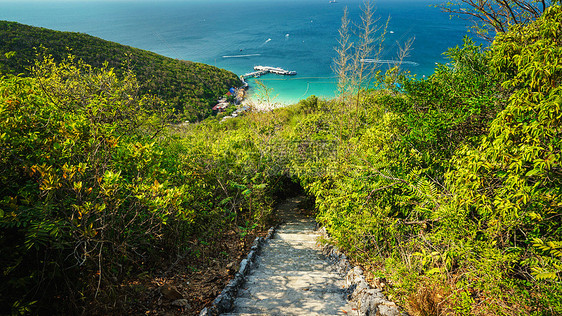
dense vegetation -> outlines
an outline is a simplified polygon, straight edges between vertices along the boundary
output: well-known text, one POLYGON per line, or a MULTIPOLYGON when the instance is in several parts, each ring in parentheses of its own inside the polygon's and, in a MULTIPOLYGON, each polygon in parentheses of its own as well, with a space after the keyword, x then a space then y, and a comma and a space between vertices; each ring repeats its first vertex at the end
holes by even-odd
MULTIPOLYGON (((240 135, 222 136, 210 132, 205 138, 184 136, 181 140, 164 129, 166 113, 161 112, 161 101, 149 95, 139 94, 139 84, 134 74, 129 70, 121 80, 111 68, 96 68, 72 59, 57 63, 50 58, 35 64, 31 77, 3 76, 0 86, 0 216, 2 260, 2 275, 0 305, 2 311, 52 313, 76 312, 93 302, 106 303, 115 308, 116 294, 123 280, 156 270, 164 260, 198 255, 191 249, 194 241, 210 242, 228 226, 252 229, 257 225, 264 225, 269 217, 272 192, 282 179, 278 177, 270 184, 271 175, 265 172, 266 165, 251 154, 253 144, 240 135), (245 153, 234 160, 232 153, 245 153)), ((116 308, 125 308, 129 302, 122 301, 116 308)))
POLYGON ((34 27, 12 22, 0 21, 0 53, 4 54, 11 53, 11 57, 1 56, 0 71, 5 74, 29 74, 33 62, 37 59, 37 55, 51 55, 57 61, 62 61, 70 54, 95 67, 102 67, 105 62, 121 74, 125 64, 131 69, 141 83, 140 88, 141 93, 150 93, 161 98, 169 106, 174 109, 176 120, 184 120, 195 121, 208 117, 212 112, 211 108, 216 104, 216 100, 227 92, 230 87, 241 86, 239 78, 233 73, 204 64, 168 58, 154 53, 107 41, 86 34, 55 31, 43 28, 34 27))
POLYGON ((3 76, 0 86, 0 216, 2 260, 1 306, 16 312, 78 311, 88 304, 104 302, 110 313, 129 304, 114 297, 123 281, 154 269, 159 258, 193 255, 193 240, 208 242, 234 225, 246 231, 265 225, 272 215, 272 204, 290 181, 297 181, 316 202, 317 220, 328 229, 334 243, 375 276, 388 279, 387 291, 409 312, 418 315, 553 315, 562 313, 562 182, 561 156, 562 6, 552 5, 538 20, 498 34, 490 48, 481 48, 467 38, 463 46, 448 50, 449 64, 438 66, 434 74, 425 80, 396 76, 395 68, 380 78, 378 90, 365 90, 361 77, 349 78, 339 99, 324 101, 312 97, 293 106, 220 122, 214 118, 177 129, 166 128, 158 99, 140 93, 134 72, 124 70, 122 79, 107 67, 96 68, 70 59, 59 63, 49 58, 37 62, 30 77, 3 76), (53 297, 68 304, 49 305, 53 297), (360 83, 350 91, 349 82, 360 83))

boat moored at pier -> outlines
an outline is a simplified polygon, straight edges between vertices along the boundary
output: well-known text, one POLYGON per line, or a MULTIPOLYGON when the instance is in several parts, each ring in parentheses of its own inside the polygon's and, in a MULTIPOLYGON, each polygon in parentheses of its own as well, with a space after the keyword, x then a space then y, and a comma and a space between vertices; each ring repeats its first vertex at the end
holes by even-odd
POLYGON ((281 75, 295 75, 298 73, 295 71, 291 71, 283 69, 278 67, 262 66, 256 66, 255 65, 254 70, 258 71, 262 71, 276 74, 281 75))

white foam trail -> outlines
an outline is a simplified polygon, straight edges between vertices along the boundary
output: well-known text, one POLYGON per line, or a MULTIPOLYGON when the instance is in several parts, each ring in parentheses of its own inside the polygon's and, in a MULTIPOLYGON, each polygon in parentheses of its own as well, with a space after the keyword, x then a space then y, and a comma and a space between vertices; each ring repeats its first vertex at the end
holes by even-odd
POLYGON ((273 39, 269 38, 267 40, 260 45, 258 46, 261 47, 262 47, 268 43, 273 39))
MULTIPOLYGON (((361 62, 369 63, 386 64, 395 64, 399 63, 399 61, 393 60, 388 60, 370 59, 362 59, 361 62)), ((415 66, 419 66, 419 64, 415 62, 409 61, 402 61, 402 64, 415 66)))
POLYGON ((231 55, 221 56, 224 58, 239 58, 250 57, 261 56, 261 54, 247 54, 243 55, 231 55))

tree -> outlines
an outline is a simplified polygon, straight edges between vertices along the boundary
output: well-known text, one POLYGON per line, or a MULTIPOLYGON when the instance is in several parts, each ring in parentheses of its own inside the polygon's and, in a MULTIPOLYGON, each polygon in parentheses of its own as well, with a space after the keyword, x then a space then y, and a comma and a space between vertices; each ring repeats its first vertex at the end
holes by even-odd
POLYGON ((562 168, 560 164, 562 149, 561 111, 562 107, 562 73, 561 26, 562 6, 556 5, 550 8, 536 21, 526 26, 516 26, 506 33, 499 34, 492 46, 490 68, 503 80, 502 88, 514 90, 506 107, 490 124, 489 132, 476 150, 469 150, 453 159, 455 167, 447 177, 452 184, 453 193, 460 197, 455 209, 464 208, 490 240, 494 240, 497 246, 518 248, 525 246, 530 247, 522 251, 522 263, 530 268, 531 274, 537 279, 547 279, 562 280, 562 254, 559 250, 562 245, 562 168), (534 253, 530 252, 532 244, 534 253))
MULTIPOLYGON (((354 122, 351 135, 354 135, 357 128, 359 109, 364 98, 363 92, 372 87, 379 72, 376 61, 379 60, 385 46, 383 46, 390 17, 384 23, 379 23, 380 18, 375 16, 376 9, 373 3, 369 1, 365 1, 362 9, 362 14, 359 23, 354 24, 349 20, 347 8, 345 9, 339 33, 338 45, 335 49, 337 55, 334 59, 334 66, 333 70, 338 80, 338 107, 350 115, 356 115, 349 119, 354 122)), ((343 137, 340 130, 340 138, 343 137)))
POLYGON ((444 11, 456 16, 470 20, 475 24, 473 27, 480 36, 491 41, 497 33, 502 33, 507 31, 511 25, 520 24, 526 25, 540 17, 545 10, 553 4, 560 3, 560 0, 452 0, 438 6, 444 11))

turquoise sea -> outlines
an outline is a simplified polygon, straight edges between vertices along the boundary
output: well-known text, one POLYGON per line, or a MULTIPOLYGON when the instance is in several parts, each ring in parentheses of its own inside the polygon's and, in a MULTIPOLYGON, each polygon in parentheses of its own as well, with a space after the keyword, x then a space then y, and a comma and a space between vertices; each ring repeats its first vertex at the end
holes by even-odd
MULTIPOLYGON (((82 32, 108 40, 155 52, 169 57, 206 63, 232 71, 239 75, 252 71, 255 65, 274 66, 296 71, 298 75, 294 77, 282 77, 270 74, 259 78, 278 95, 277 101, 285 103, 293 102, 311 95, 330 97, 334 95, 335 81, 332 70, 332 61, 343 10, 347 5, 352 19, 358 20, 363 0, 339 0, 335 3, 324 0, 112 0, 0 0, 0 20, 6 20, 63 31, 82 32)), ((447 48, 461 44, 463 36, 467 35, 466 21, 451 18, 433 6, 443 0, 380 0, 374 2, 377 8, 377 14, 383 22, 390 16, 390 21, 382 59, 394 59, 399 45, 414 36, 415 40, 407 61, 411 62, 408 69, 419 76, 432 74, 436 62, 447 62, 442 54, 447 48)))

